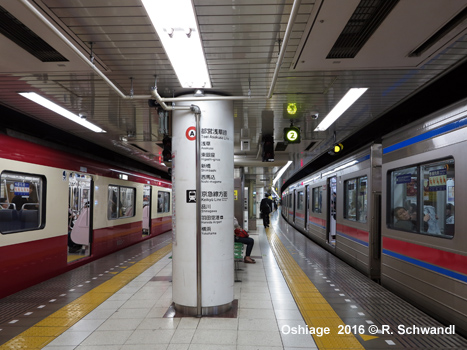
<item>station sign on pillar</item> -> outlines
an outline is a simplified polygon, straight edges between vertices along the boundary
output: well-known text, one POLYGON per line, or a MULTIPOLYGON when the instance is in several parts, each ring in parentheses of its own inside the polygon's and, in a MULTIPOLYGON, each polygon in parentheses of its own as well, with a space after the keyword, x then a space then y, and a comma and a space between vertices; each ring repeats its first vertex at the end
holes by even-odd
POLYGON ((174 110, 173 115, 172 152, 173 210, 173 299, 176 309, 193 315, 197 304, 196 241, 196 206, 197 191, 201 191, 201 203, 198 203, 201 211, 201 291, 203 315, 215 314, 231 308, 234 292, 233 229, 234 196, 233 123, 233 101, 197 101, 195 96, 191 102, 176 103, 178 107, 196 105, 201 109, 200 126, 200 135, 196 135, 196 120, 193 112, 186 110, 174 110), (201 189, 196 188, 196 140, 200 136, 201 170, 201 189))

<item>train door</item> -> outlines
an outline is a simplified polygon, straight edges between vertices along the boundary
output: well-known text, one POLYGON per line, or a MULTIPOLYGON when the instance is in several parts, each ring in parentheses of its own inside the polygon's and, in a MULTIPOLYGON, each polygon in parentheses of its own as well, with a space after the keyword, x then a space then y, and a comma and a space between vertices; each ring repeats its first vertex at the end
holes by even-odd
POLYGON ((143 188, 143 198, 142 219, 142 233, 143 237, 151 234, 151 203, 152 187, 149 185, 144 185, 143 188))
POLYGON ((336 236, 336 230, 337 226, 336 217, 337 195, 336 186, 337 188, 337 180, 336 176, 328 179, 328 216, 327 220, 328 224, 327 235, 327 241, 330 245, 335 246, 336 236))
POLYGON ((292 216, 293 214, 293 219, 292 219, 294 224, 295 224, 296 214, 296 203, 297 199, 296 190, 293 191, 292 208, 293 213, 292 216))
POLYGON ((304 229, 307 230, 307 226, 309 217, 310 195, 310 190, 309 185, 306 185, 305 192, 305 210, 304 225, 304 229))
POLYGON ((92 191, 93 185, 92 177, 88 175, 76 173, 70 173, 69 178, 69 187, 68 230, 68 263, 90 255, 91 247, 92 217, 92 200, 93 195, 92 191))

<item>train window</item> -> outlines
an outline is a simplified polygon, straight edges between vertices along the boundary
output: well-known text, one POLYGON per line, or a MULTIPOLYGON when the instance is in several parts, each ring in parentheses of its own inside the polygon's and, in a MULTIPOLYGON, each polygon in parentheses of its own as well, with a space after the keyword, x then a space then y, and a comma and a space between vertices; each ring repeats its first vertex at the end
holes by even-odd
POLYGON ((321 187, 314 187, 312 191, 312 211, 315 213, 321 213, 322 211, 322 191, 321 187))
POLYGON ((0 231, 2 234, 40 229, 44 227, 45 211, 45 190, 46 180, 44 176, 32 174, 9 172, 3 172, 0 177, 0 207, 0 231))
POLYGON ((159 190, 158 197, 158 207, 157 212, 159 213, 170 212, 170 192, 160 191, 159 190))
POLYGON ((131 217, 135 216, 134 210, 135 206, 135 197, 136 189, 134 188, 126 187, 114 185, 109 185, 108 190, 108 220, 114 219, 131 217))
POLYGON ((419 212, 421 220, 420 233, 440 235, 453 236, 454 232, 454 159, 422 165, 420 168, 421 179, 423 186, 423 206, 419 212))
POLYGON ((135 204, 135 194, 136 190, 135 188, 121 187, 120 188, 120 195, 121 209, 121 213, 120 217, 131 217, 135 216, 134 210, 135 204))
POLYGON ((367 221, 367 207, 368 209, 367 203, 368 199, 367 194, 367 178, 366 176, 364 177, 360 177, 358 180, 358 184, 357 205, 358 203, 357 210, 357 221, 364 223, 368 222, 367 221))
POLYGON ((299 191, 298 193, 297 202, 297 210, 303 210, 304 206, 304 193, 303 191, 299 191))
POLYGON ((142 227, 142 231, 143 237, 151 234, 151 203, 152 187, 149 185, 144 185, 143 188, 143 194, 142 227))
POLYGON ((389 227, 392 228, 405 231, 416 231, 416 216, 418 204, 418 167, 408 167, 390 172, 390 188, 388 191, 389 195, 391 213, 387 217, 389 227))
POLYGON ((391 215, 388 215, 388 227, 396 229, 449 238, 454 235, 454 159, 444 160, 396 170, 389 173, 389 186, 391 215))
POLYGON ((349 220, 365 223, 367 222, 367 176, 357 178, 345 181, 344 185, 345 189, 344 202, 345 209, 344 210, 344 217, 349 220))
POLYGON ((356 178, 351 180, 345 181, 345 211, 344 216, 346 219, 356 221, 357 213, 356 215, 357 199, 357 182, 356 178))

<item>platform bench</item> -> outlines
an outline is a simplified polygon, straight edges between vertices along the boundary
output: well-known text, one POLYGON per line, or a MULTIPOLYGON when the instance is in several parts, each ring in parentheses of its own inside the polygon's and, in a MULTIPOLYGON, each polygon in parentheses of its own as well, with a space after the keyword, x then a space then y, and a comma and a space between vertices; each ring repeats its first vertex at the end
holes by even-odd
POLYGON ((235 265, 234 269, 235 275, 235 282, 241 282, 238 277, 238 271, 242 271, 241 270, 239 267, 239 263, 242 262, 243 262, 243 252, 244 246, 243 244, 238 242, 234 242, 234 259, 235 265))

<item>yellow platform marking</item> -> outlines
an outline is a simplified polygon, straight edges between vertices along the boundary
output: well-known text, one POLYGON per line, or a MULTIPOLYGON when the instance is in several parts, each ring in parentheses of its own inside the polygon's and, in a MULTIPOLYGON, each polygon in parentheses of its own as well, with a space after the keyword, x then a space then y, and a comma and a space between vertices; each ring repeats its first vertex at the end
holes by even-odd
POLYGON ((139 262, 131 266, 95 288, 60 309, 24 332, 4 344, 0 346, 0 350, 25 349, 41 349, 59 336, 96 308, 116 292, 169 253, 172 249, 172 244, 168 244, 139 262))
POLYGON ((380 337, 377 336, 374 336, 368 335, 360 334, 360 337, 365 341, 372 340, 380 337))
POLYGON ((307 326, 316 329, 319 327, 328 327, 331 333, 320 336, 312 335, 319 350, 326 349, 365 349, 353 334, 339 334, 340 326, 344 326, 345 324, 313 284, 303 271, 271 228, 268 228, 266 234, 268 239, 273 253, 298 307, 304 319, 307 326))

